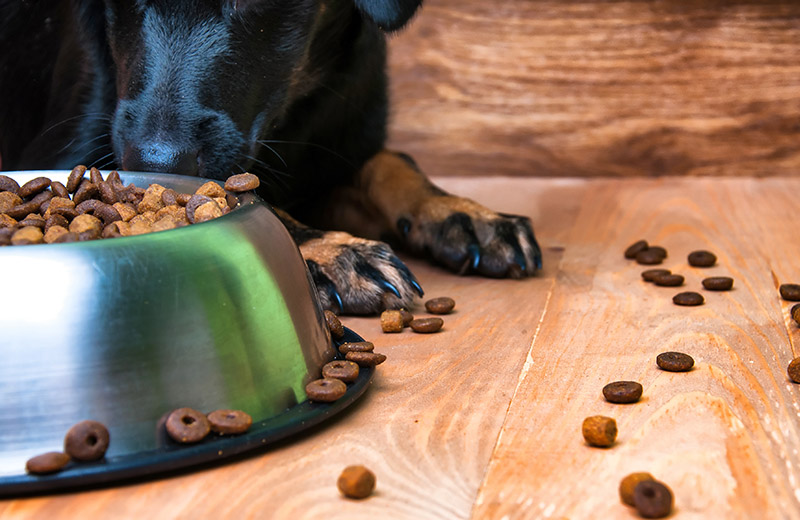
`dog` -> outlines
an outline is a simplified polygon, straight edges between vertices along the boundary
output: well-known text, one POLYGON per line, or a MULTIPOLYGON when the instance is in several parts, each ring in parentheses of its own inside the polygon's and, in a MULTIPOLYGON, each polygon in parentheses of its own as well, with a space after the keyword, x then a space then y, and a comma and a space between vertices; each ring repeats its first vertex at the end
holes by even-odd
POLYGON ((324 307, 338 313, 371 314, 386 308, 408 307, 423 291, 411 272, 383 240, 430 259, 455 273, 518 278, 533 275, 541 266, 541 253, 528 218, 498 213, 465 198, 450 195, 430 182, 409 155, 385 149, 388 106, 386 67, 386 34, 403 28, 418 11, 420 0, 0 0, 0 100, 0 155, 3 169, 69 169, 77 164, 134 171, 167 172, 221 179, 247 170, 261 177, 260 195, 274 207, 296 241, 306 261, 324 307))

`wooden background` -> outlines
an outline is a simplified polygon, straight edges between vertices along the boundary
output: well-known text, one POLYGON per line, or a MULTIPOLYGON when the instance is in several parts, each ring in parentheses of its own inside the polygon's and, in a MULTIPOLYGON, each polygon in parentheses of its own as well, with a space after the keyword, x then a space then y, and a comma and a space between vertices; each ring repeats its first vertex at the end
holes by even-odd
POLYGON ((578 1, 500 0, 494 1, 428 0, 410 26, 393 37, 390 45, 393 88, 392 144, 414 155, 429 174, 440 175, 583 176, 738 175, 742 176, 797 175, 800 167, 800 1, 578 1))

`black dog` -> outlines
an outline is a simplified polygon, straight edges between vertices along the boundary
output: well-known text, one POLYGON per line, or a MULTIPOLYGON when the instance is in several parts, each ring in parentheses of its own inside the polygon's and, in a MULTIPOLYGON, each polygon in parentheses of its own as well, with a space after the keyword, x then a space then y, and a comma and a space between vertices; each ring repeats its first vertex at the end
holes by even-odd
POLYGON ((527 218, 497 214, 469 200, 446 194, 428 181, 409 156, 385 150, 387 103, 384 31, 396 31, 412 17, 422 0, 0 0, 0 155, 4 169, 54 168, 66 170, 77 164, 140 171, 171 172, 220 179, 247 170, 262 177, 262 197, 283 210, 279 212, 301 248, 326 307, 347 313, 370 313, 387 306, 406 306, 421 289, 405 266, 385 244, 339 232, 322 232, 299 223, 295 218, 325 229, 344 229, 372 239, 389 236, 413 252, 426 255, 453 271, 497 277, 523 277, 541 267, 541 255, 527 218))

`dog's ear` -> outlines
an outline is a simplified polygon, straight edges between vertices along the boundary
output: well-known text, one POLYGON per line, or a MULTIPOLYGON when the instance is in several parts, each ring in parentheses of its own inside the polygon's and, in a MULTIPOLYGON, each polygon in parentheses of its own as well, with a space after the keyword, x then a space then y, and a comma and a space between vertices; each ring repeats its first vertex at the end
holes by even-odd
POLYGON ((354 0, 355 4, 360 11, 364 15, 385 31, 391 32, 399 29, 407 23, 421 4, 423 0, 354 0))

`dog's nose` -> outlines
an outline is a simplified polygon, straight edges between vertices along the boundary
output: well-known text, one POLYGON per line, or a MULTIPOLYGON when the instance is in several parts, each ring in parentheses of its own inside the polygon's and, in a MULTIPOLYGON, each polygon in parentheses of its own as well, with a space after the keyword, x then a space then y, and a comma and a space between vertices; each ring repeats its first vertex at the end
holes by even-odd
POLYGON ((172 173, 187 175, 198 175, 198 153, 194 150, 188 150, 162 143, 153 143, 139 146, 129 144, 124 151, 122 161, 122 169, 129 171, 172 173))

